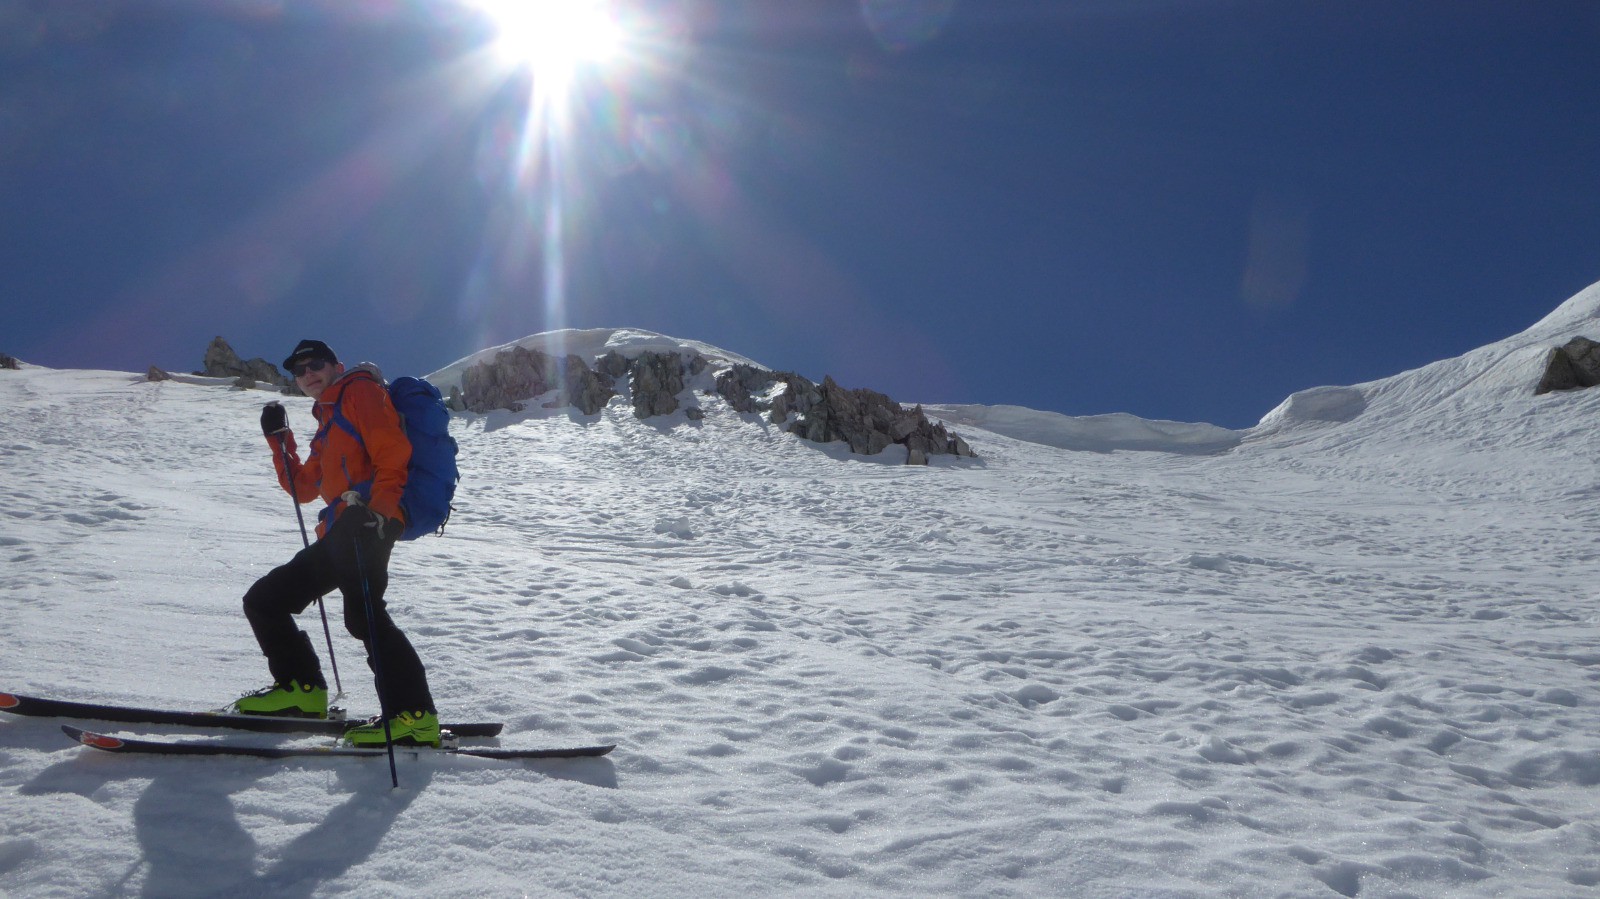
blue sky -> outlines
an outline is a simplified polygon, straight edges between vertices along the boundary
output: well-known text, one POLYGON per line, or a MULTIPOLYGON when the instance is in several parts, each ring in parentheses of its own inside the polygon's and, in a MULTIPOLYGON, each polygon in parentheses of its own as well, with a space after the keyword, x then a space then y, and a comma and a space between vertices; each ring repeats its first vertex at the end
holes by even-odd
POLYGON ((1600 5, 1588 0, 1044 0, 640 0, 612 4, 625 40, 607 62, 586 64, 543 116, 528 112, 542 78, 488 49, 495 33, 479 11, 427 0, 109 0, 94 4, 0 3, 0 350, 41 365, 80 368, 195 368, 210 338, 225 335, 242 354, 278 359, 303 336, 398 373, 431 371, 477 349, 556 327, 637 327, 712 343, 775 366, 912 401, 1021 405, 1079 415, 1110 412, 1247 427, 1293 390, 1380 378, 1519 332, 1600 275, 1600 5))

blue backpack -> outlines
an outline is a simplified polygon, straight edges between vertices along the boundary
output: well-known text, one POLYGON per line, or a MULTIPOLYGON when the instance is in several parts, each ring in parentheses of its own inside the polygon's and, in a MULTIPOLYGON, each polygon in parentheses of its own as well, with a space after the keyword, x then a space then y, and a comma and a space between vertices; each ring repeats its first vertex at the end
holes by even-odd
MULTIPOLYGON (((458 444, 448 433, 449 413, 438 388, 422 378, 399 377, 387 385, 391 401, 400 416, 403 429, 412 449, 401 505, 406 521, 400 540, 412 540, 429 533, 442 533, 452 510, 451 503, 459 477, 457 464, 458 444)), ((338 426, 364 445, 358 430, 342 413, 341 404, 336 402, 329 423, 338 426)), ((364 496, 371 489, 371 483, 356 485, 364 496)))

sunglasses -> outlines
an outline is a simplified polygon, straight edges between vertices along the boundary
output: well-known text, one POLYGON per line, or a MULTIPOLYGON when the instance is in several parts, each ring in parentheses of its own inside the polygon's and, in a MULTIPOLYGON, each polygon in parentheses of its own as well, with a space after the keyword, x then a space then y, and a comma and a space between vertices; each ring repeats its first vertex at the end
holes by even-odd
POLYGON ((299 378, 303 376, 308 372, 319 372, 326 368, 330 364, 326 359, 316 358, 300 364, 295 365, 291 368, 291 372, 295 378, 299 378))

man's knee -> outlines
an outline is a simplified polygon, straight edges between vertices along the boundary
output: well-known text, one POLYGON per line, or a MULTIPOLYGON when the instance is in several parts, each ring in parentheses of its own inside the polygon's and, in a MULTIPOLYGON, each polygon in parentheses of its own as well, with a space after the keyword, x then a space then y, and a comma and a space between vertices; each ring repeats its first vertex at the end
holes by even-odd
POLYGON ((270 613, 268 606, 272 592, 263 586, 265 579, 257 581, 246 593, 243 598, 242 604, 245 616, 251 620, 256 620, 270 613))

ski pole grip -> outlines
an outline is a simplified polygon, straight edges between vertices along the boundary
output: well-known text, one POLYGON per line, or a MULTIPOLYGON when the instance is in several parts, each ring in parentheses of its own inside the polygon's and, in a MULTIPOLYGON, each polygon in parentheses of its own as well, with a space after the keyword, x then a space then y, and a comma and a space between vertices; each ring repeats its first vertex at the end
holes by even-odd
POLYGON ((287 420, 286 411, 280 403, 274 401, 266 404, 263 408, 261 415, 261 424, 264 434, 269 437, 289 430, 287 420))

